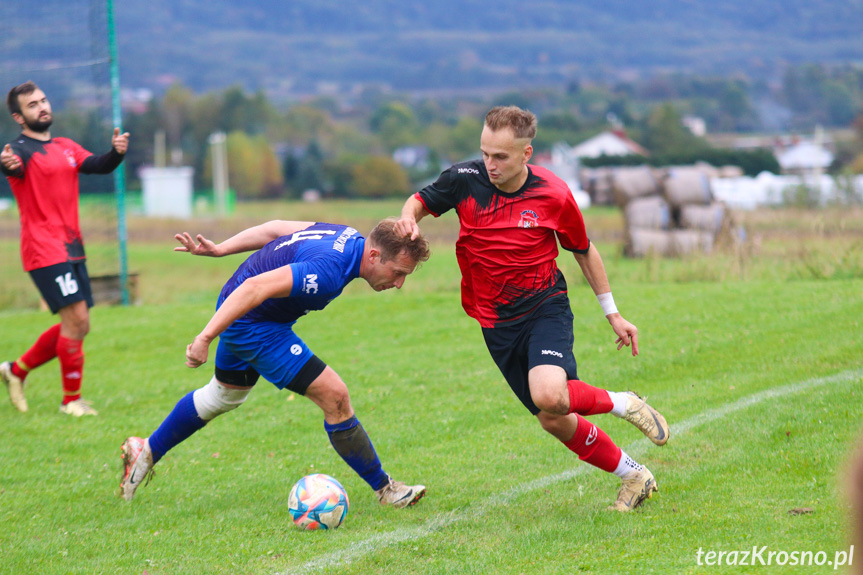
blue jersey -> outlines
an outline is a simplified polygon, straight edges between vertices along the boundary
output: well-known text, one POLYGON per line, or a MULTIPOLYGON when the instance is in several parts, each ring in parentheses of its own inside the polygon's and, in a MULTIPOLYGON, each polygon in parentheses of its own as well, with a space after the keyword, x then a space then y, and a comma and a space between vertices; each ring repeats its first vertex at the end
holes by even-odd
POLYGON ((305 229, 288 236, 279 237, 253 254, 241 265, 222 289, 217 307, 221 305, 230 294, 248 278, 289 265, 293 275, 293 285, 290 297, 268 299, 242 317, 240 321, 257 322, 261 321, 291 323, 312 310, 320 310, 341 293, 344 287, 359 275, 365 240, 356 229, 347 226, 323 223, 317 223, 305 229))

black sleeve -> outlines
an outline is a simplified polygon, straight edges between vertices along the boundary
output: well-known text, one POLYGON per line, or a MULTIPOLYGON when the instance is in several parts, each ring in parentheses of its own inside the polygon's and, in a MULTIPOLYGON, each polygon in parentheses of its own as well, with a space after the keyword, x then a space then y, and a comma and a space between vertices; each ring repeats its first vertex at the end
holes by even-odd
POLYGON ((426 209, 435 216, 438 216, 457 206, 457 200, 454 188, 454 182, 451 173, 453 169, 452 167, 443 171, 435 182, 419 191, 418 193, 426 209))
POLYGON ((11 177, 20 177, 22 174, 22 168, 18 168, 17 170, 11 171, 1 164, 0 165, 0 171, 4 176, 11 177))
POLYGON ((87 174, 107 174, 112 172, 123 161, 124 155, 118 153, 113 147, 107 154, 96 156, 95 155, 87 157, 82 163, 79 172, 87 174))

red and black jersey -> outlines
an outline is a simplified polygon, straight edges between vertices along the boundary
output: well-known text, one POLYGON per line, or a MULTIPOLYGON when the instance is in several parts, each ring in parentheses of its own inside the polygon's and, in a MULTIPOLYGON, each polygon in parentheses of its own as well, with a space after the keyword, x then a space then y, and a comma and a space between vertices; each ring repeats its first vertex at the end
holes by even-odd
POLYGON ((21 256, 25 272, 69 261, 85 261, 85 254, 79 224, 79 213, 78 204, 79 194, 78 173, 110 173, 122 160, 123 156, 113 150, 107 154, 96 157, 72 140, 59 137, 44 141, 34 139, 22 134, 9 144, 20 159, 23 167, 13 172, 2 170, 7 177, 18 206, 21 220, 21 256))
POLYGON ((555 262, 558 252, 557 243, 571 252, 586 253, 590 246, 581 213, 568 186, 550 171, 539 166, 530 166, 527 181, 517 192, 510 194, 500 192, 490 181, 484 164, 480 159, 455 165, 443 172, 435 182, 414 195, 435 218, 455 207, 460 223, 459 239, 456 244, 456 252, 462 275, 462 303, 466 312, 485 328, 519 321, 544 300, 555 295, 566 293, 566 283, 555 262))

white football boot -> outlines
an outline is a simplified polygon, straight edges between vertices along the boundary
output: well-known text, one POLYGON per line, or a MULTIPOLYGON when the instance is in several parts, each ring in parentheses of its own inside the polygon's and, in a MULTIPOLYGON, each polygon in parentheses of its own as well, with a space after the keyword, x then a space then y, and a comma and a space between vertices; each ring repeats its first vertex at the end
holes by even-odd
POLYGON ((28 405, 24 393, 24 380, 14 375, 11 368, 12 363, 7 361, 0 364, 0 377, 7 388, 11 402, 18 411, 23 412, 28 412, 28 405))
POLYGON ((404 482, 394 481, 389 477, 389 483, 375 492, 381 505, 391 505, 397 508, 401 508, 414 505, 425 495, 426 489, 424 485, 407 486, 404 482))
POLYGON ((653 493, 658 491, 658 487, 652 474, 645 466, 641 471, 634 470, 626 475, 622 480, 617 499, 609 509, 624 512, 628 512, 638 507, 647 499, 651 498, 653 493))
POLYGON ((123 474, 120 485, 123 497, 127 502, 132 500, 136 490, 146 478, 148 484, 153 472, 153 459, 148 440, 133 436, 126 439, 121 447, 123 466, 123 474))
POLYGON ((59 413, 71 415, 76 417, 89 416, 97 416, 98 412, 93 408, 90 401, 78 398, 79 399, 60 406, 59 413))
POLYGON ((670 434, 670 430, 665 418, 657 411, 645 402, 646 401, 634 392, 629 391, 624 393, 627 397, 627 403, 626 412, 623 418, 634 425, 655 444, 662 446, 668 441, 670 434))

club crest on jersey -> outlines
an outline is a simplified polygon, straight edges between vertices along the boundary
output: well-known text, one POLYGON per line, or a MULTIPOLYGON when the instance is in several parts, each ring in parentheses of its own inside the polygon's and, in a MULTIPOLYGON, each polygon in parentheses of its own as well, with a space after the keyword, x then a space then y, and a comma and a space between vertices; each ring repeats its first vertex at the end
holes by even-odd
POLYGON ((64 154, 70 166, 74 168, 77 167, 77 162, 73 151, 66 149, 68 150, 64 150, 64 154))
POLYGON ((533 228, 538 227, 538 216, 534 211, 530 210, 526 210, 521 212, 521 219, 518 227, 523 228, 533 228))

